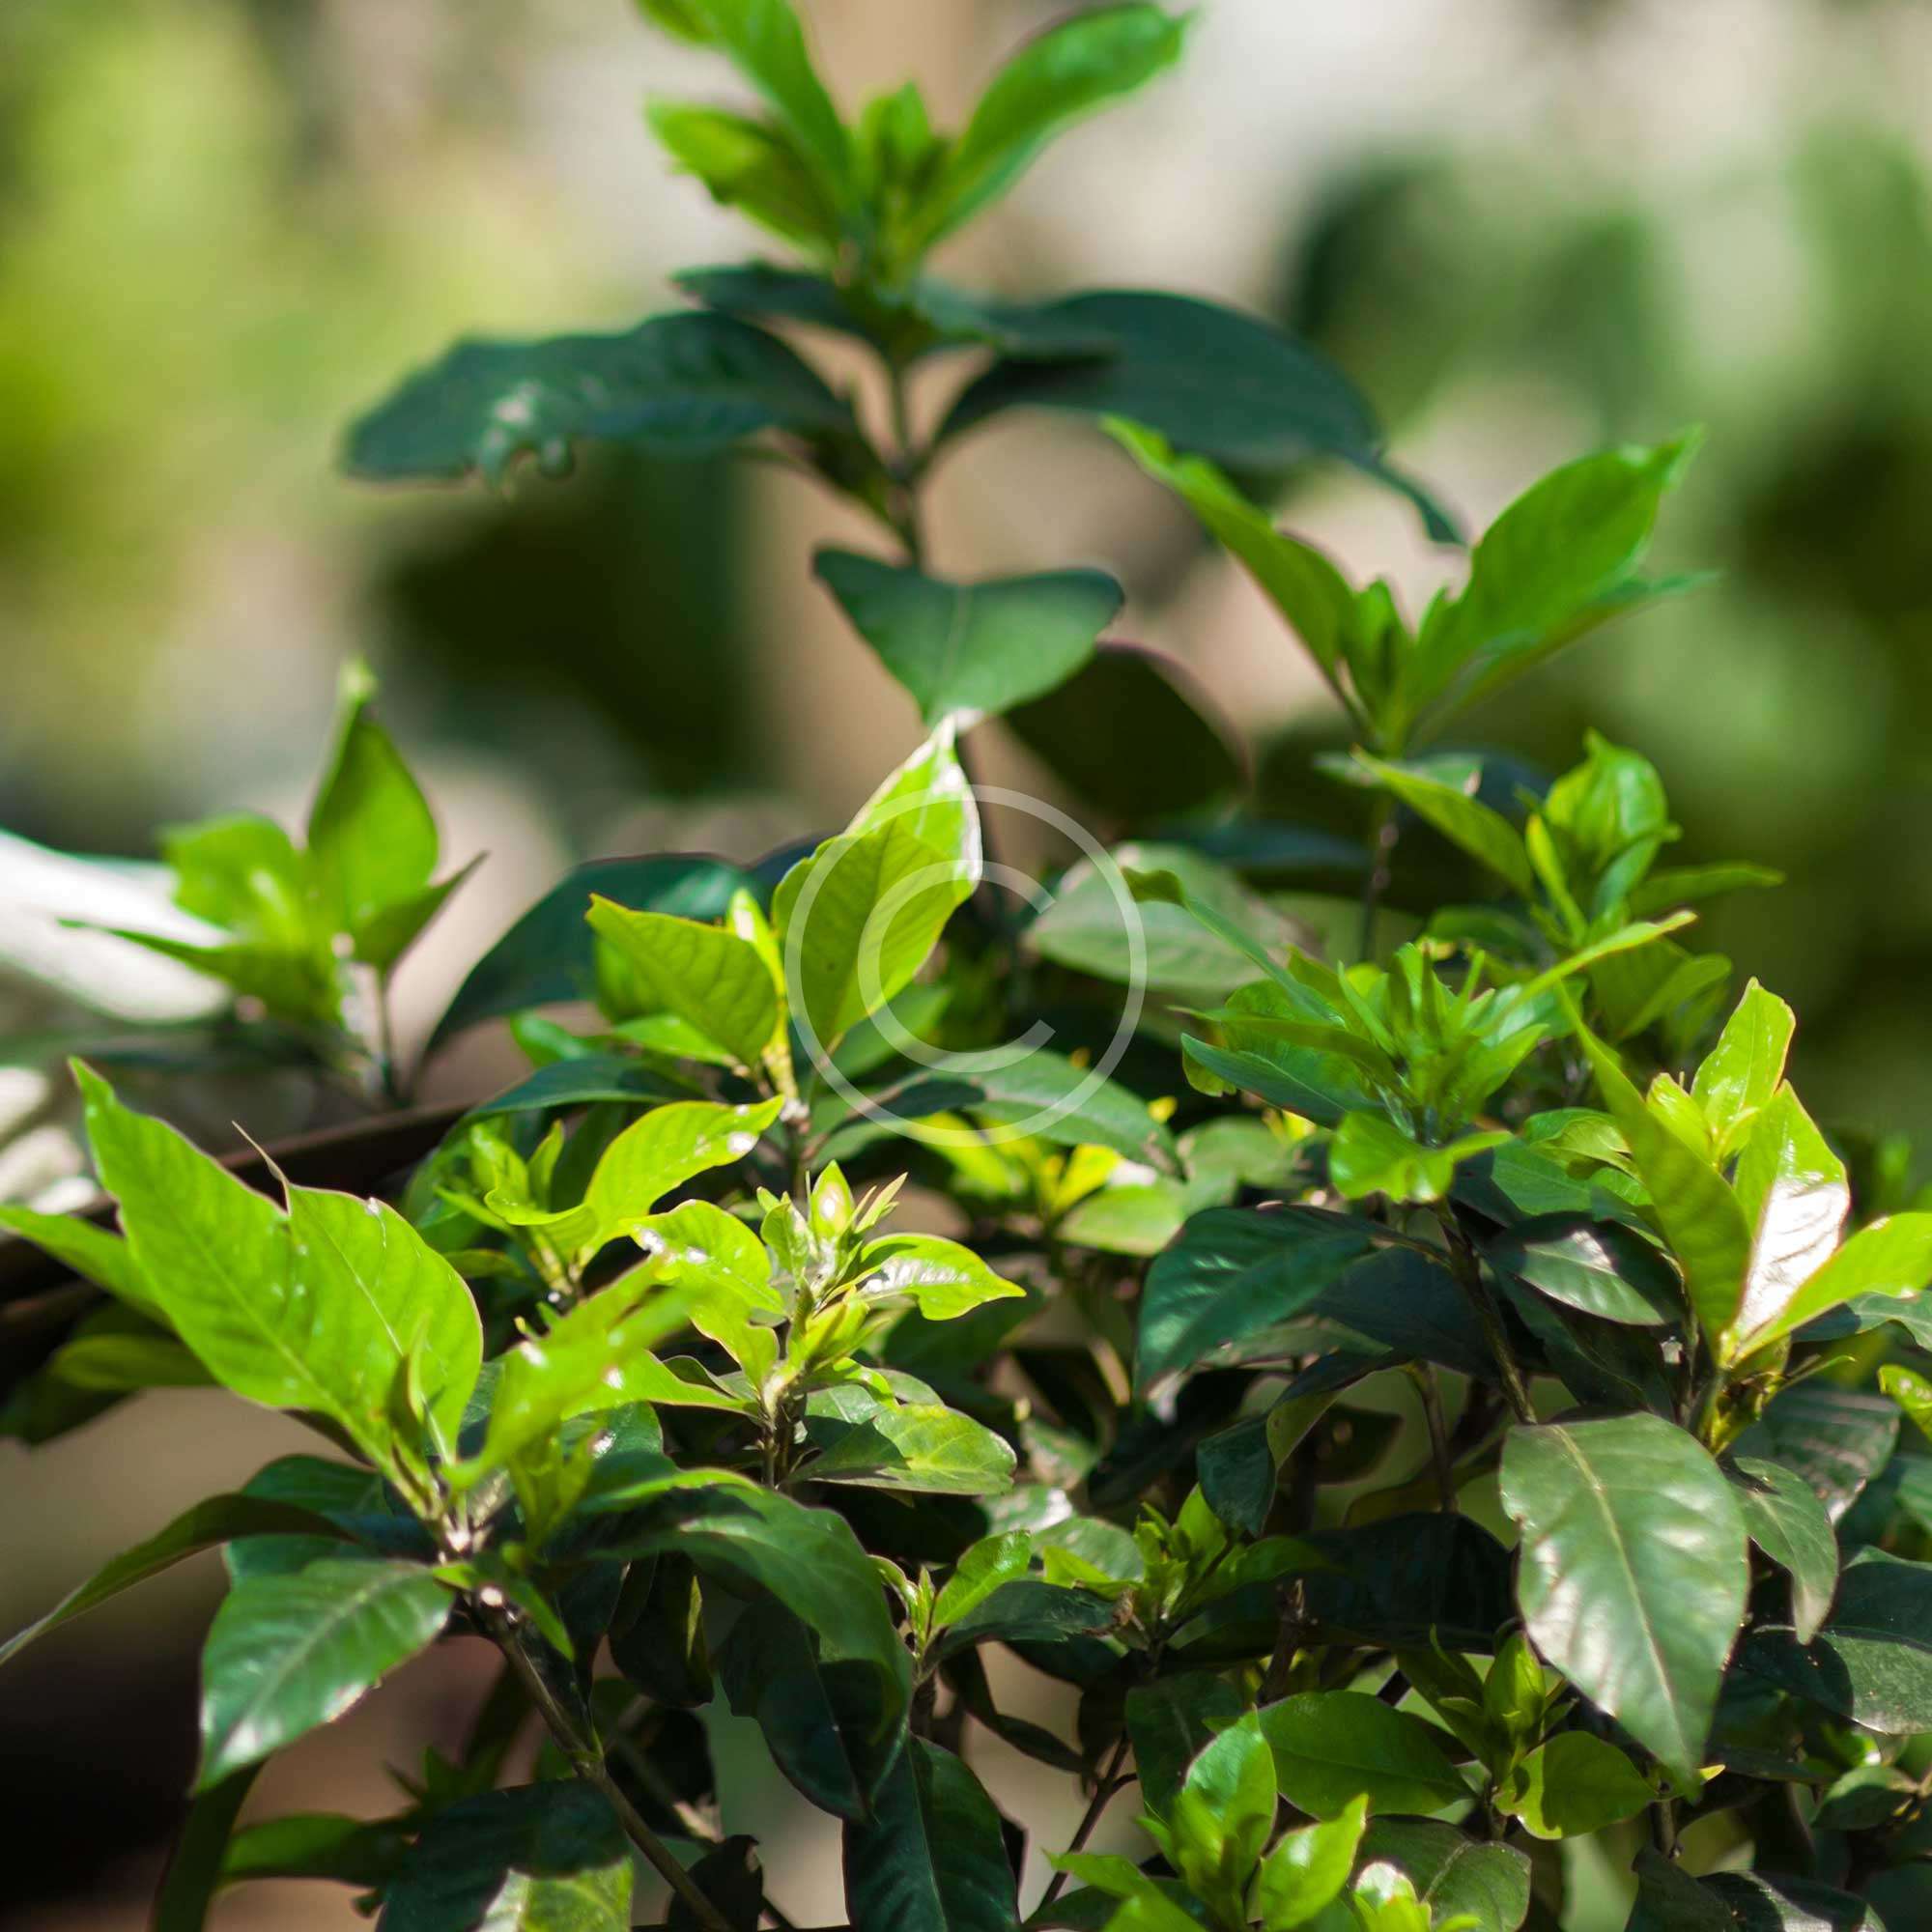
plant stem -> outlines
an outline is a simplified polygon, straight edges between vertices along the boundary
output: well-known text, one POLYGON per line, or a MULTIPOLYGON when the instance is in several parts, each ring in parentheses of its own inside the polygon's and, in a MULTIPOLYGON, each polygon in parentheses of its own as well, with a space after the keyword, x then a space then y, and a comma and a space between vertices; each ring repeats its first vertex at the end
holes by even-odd
POLYGON ((895 357, 888 360, 889 394, 895 449, 890 465, 895 480, 895 503, 892 521, 911 565, 918 570, 924 568, 925 541, 918 490, 918 474, 922 465, 913 445, 908 386, 904 365, 895 357))
POLYGON ((391 1108, 401 1109, 409 1104, 409 1094, 401 1077, 393 1014, 386 974, 377 977, 375 997, 380 1074, 384 1099, 391 1108))
MULTIPOLYGON (((1122 1771, 1129 1747, 1128 1738, 1123 1734, 1118 1742, 1097 1782, 1094 1794, 1067 1848, 1068 1857, 1082 1851, 1097 1825, 1108 1804, 1118 1789, 1122 1771)), ((1063 1869, 1054 1874, 1036 1910, 1036 1914, 1054 1901, 1064 1887, 1069 1874, 1063 1869)))
POLYGON ((1458 1513, 1456 1487, 1438 1379, 1433 1364, 1425 1362, 1415 1365, 1414 1376, 1430 1438, 1433 1467, 1443 1512, 1453 1515, 1458 1513))
POLYGON ((611 1806, 626 1833, 707 1932, 732 1932, 728 1921, 639 1815, 610 1772, 601 1746, 592 1735, 587 1737, 540 1671, 511 1619, 500 1610, 484 1611, 489 1630, 518 1676, 534 1708, 571 1762, 576 1775, 598 1789, 611 1806))
POLYGON ((1379 800, 1373 828, 1371 867, 1363 890, 1359 934, 1359 955, 1364 960, 1373 959, 1379 904, 1391 882, 1392 861, 1400 831, 1394 798, 1384 794, 1379 800))
POLYGON ((1483 1278, 1481 1260, 1470 1239, 1447 1205, 1437 1204, 1437 1217, 1446 1237, 1451 1267, 1481 1322, 1492 1350, 1506 1398, 1518 1423, 1532 1424, 1537 1420, 1524 1376, 1516 1359, 1498 1305, 1483 1278))

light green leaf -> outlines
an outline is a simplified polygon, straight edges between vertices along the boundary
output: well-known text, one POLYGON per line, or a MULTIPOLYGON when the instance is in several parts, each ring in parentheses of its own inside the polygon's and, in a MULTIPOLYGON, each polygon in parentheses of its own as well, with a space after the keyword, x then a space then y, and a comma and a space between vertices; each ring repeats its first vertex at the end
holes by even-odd
POLYGON ((343 678, 343 710, 334 753, 308 819, 307 841, 316 893, 332 930, 355 936, 357 959, 385 971, 402 948, 378 942, 381 916, 419 898, 431 882, 440 850, 438 833, 427 801, 391 740, 368 710, 375 684, 360 665, 351 667, 343 678))
POLYGON ((839 219, 807 158, 786 129, 722 109, 656 99, 646 106, 648 124, 679 170, 697 178, 720 205, 736 208, 742 214, 788 242, 825 256, 837 249, 839 219))
POLYGON ((419 1565, 373 1558, 330 1558, 310 1563, 294 1574, 262 1577, 233 1588, 217 1613, 203 1656, 202 1754, 194 1789, 202 1791, 340 1716, 388 1673, 436 1639, 453 1604, 450 1593, 419 1565))
POLYGON ((592 928, 617 949, 639 991, 660 1010, 677 1015, 728 1053, 739 1066, 756 1069, 780 1024, 779 988, 755 947, 721 927, 660 913, 632 911, 594 895, 587 917, 592 928))
POLYGON ((1025 1531, 1010 1531, 982 1538, 963 1551, 934 1603, 932 1620, 934 1630, 942 1630, 967 1615, 1003 1584, 1026 1574, 1030 1566, 1033 1541, 1025 1531))
POLYGON ((788 0, 650 0, 644 10, 662 25, 671 23, 682 39, 722 51, 777 113, 810 162, 829 197, 840 206, 850 199, 853 179, 850 142, 845 128, 811 63, 798 17, 788 0))
POLYGON ((1512 1138, 1507 1131, 1487 1131, 1463 1136, 1440 1148, 1424 1147, 1381 1114, 1352 1113, 1344 1118, 1329 1150, 1329 1174, 1332 1184, 1345 1199, 1353 1200, 1379 1193, 1398 1203, 1430 1203, 1446 1196, 1459 1164, 1512 1138))
POLYGON ((875 1798, 872 1819, 845 1826, 843 1862, 847 1911, 854 1932, 1016 1932, 1018 1918, 1015 1878, 1006 1854, 999 1815, 972 1772, 957 1757, 921 1738, 910 1737, 875 1798))
POLYGON ((1363 1692, 1312 1690, 1290 1697, 1260 1711, 1261 1729, 1273 1753, 1280 1791, 1293 1804, 1322 1820, 1342 1817, 1356 1799, 1366 1799, 1369 1811, 1432 1812, 1469 1798, 1469 1786, 1445 1753, 1455 1741, 1433 1725, 1363 1692))
POLYGON ((1113 579, 1098 571, 1081 570, 966 582, 947 582, 846 551, 828 549, 816 553, 813 569, 894 676, 913 695, 928 726, 955 713, 995 715, 1057 687, 1090 659, 1099 634, 1120 611, 1125 594, 1113 579))
POLYGON ((1008 191, 1042 148, 1067 126, 1111 99, 1134 91, 1179 59, 1189 16, 1171 16, 1152 4, 1121 4, 1091 8, 1052 27, 1025 45, 994 77, 961 134, 947 152, 940 173, 913 220, 913 244, 923 251, 1008 191))
POLYGON ((1754 1336, 1754 1346, 1763 1347, 1829 1312, 1864 1295, 1914 1297, 1932 1281, 1932 1213, 1911 1212, 1880 1219, 1856 1232, 1801 1286, 1771 1326, 1754 1336))
POLYGON ((1501 1469, 1501 1502, 1522 1532, 1518 1595, 1527 1632, 1541 1656, 1687 1782, 1701 1765, 1723 1667, 1744 1613, 1748 1572, 1745 1523, 1733 1491, 1706 1451, 1689 1434, 1655 1416, 1639 1414, 1602 1421, 1518 1427, 1506 1439, 1501 1469))
POLYGON ((1187 1887, 1222 1923, 1241 1923, 1245 1916, 1245 1897, 1256 1867, 1273 1831, 1279 1802, 1272 1755, 1252 1711, 1214 1736, 1189 1766, 1158 1838, 1187 1887))
POLYGON ((941 1321, 955 1319, 991 1300, 1024 1295, 1025 1289, 995 1274, 972 1249, 937 1236, 887 1236, 867 1243, 860 1260, 867 1276, 863 1292, 870 1298, 905 1297, 927 1319, 941 1321))
POLYGON ((1472 794, 1421 769, 1393 764, 1357 750, 1353 760, 1381 785, 1449 839, 1474 857, 1503 880, 1523 899, 1535 901, 1536 880, 1521 836, 1508 820, 1472 794))
POLYGON ((1362 618, 1356 592, 1323 554, 1276 528, 1265 512, 1242 495, 1220 469, 1204 458, 1179 456, 1162 435, 1116 417, 1102 425, 1152 477, 1182 497, 1210 533, 1236 557, 1298 637, 1332 688, 1339 690, 1342 674, 1361 638, 1362 618))
POLYGON ((470 1292, 449 1263, 428 1246, 412 1227, 385 1204, 341 1193, 292 1186, 287 1190, 294 1297, 331 1311, 351 1306, 385 1338, 384 1346, 368 1356, 366 1378, 355 1384, 355 1397, 366 1406, 385 1401, 402 1360, 412 1355, 426 1413, 441 1454, 453 1456, 461 1420, 481 1366, 483 1344, 480 1321, 470 1292))
POLYGON ((1526 1754, 1498 1796, 1499 1808, 1518 1819, 1533 1837, 1548 1840, 1586 1835, 1644 1811, 1657 1798, 1628 1755, 1608 1743, 1582 1731, 1566 1731, 1526 1754))
POLYGON ((1850 1186, 1843 1167, 1786 1083, 1754 1119, 1738 1162, 1734 1185, 1737 1201, 1751 1226, 1752 1243, 1742 1300, 1734 1323, 1734 1352, 1748 1353, 1760 1337, 1782 1332, 1823 1310, 1817 1304, 1786 1321, 1804 1287, 1833 1256, 1850 1206, 1850 1186))
POLYGON ((1577 1035, 1592 1065, 1604 1101, 1625 1138, 1667 1242, 1683 1269, 1688 1296, 1708 1340, 1720 1351, 1726 1350, 1741 1302, 1751 1253, 1751 1229, 1738 1201, 1712 1162, 1690 1148, 1648 1109, 1614 1055, 1579 1025, 1577 1035))
POLYGON ((675 1102, 650 1110, 615 1138, 602 1155, 586 1189, 583 1208, 594 1220, 596 1245, 644 1221, 661 1199, 697 1174, 747 1157, 778 1118, 782 1102, 777 1097, 749 1106, 705 1102, 675 1102))
POLYGON ((122 1236, 72 1214, 47 1214, 22 1206, 0 1205, 0 1228, 10 1229, 80 1276, 150 1319, 165 1323, 165 1314, 144 1285, 128 1241, 122 1236))
POLYGON ((1688 435, 1652 447, 1623 446, 1562 467, 1531 487, 1493 523, 1472 552, 1468 583, 1459 597, 1436 604, 1421 630, 1407 689, 1416 711, 1450 700, 1460 704, 1489 695, 1566 644, 1628 608, 1684 585, 1646 582, 1632 574, 1649 539, 1662 497, 1680 479, 1696 439, 1688 435))
POLYGON ((1359 1853, 1363 1863, 1390 1862, 1407 1876, 1421 1900, 1434 1912, 1438 1927, 1444 1919, 1466 1914, 1481 1932, 1518 1932, 1528 1913, 1531 1893, 1529 1861, 1520 1850, 1497 1843, 1472 1841, 1453 1825, 1423 1819, 1382 1819, 1371 1821, 1359 1853))
POLYGON ((1696 1070, 1691 1091, 1704 1114, 1720 1162, 1740 1147, 1757 1114, 1771 1103, 1778 1090, 1795 1026, 1793 1009, 1753 980, 1749 981, 1715 1046, 1696 1070))
POLYGON ((838 1425, 832 1417, 815 1419, 809 1432, 827 1446, 799 1472, 804 1479, 932 1494, 989 1495, 1010 1489, 1016 1457, 1006 1441, 980 1423, 939 1406, 909 1405, 897 1407, 880 1406, 857 1423, 838 1425))
POLYGON ((1367 1821, 1368 1801, 1365 1795, 1353 1800, 1335 1819, 1286 1833, 1265 1858, 1255 1880, 1252 1908, 1270 1932, 1285 1932, 1307 1923, 1342 1893, 1350 1878, 1367 1821))
POLYGON ((655 317, 627 333, 518 341, 464 340, 350 427, 345 462, 352 474, 376 480, 452 479, 473 472, 499 482, 526 451, 551 470, 560 469, 576 440, 610 441, 671 455, 708 455, 766 429, 836 434, 851 430, 850 409, 785 344, 750 325, 717 314, 692 313, 655 317))

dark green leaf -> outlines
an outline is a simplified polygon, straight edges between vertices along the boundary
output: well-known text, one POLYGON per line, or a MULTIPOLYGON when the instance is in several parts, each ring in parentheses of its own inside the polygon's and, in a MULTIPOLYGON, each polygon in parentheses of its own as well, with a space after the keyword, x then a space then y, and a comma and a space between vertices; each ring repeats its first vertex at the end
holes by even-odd
POLYGON ((377 1932, 625 1932, 631 1921, 632 1861, 622 1830, 605 1799, 585 1783, 564 1779, 463 1798, 434 1816, 386 1895, 377 1932))
POLYGON ((1899 1435, 1900 1417, 1896 1405, 1883 1396, 1810 1381, 1782 1391, 1769 1406, 1758 1424, 1738 1441, 1739 1452, 1763 1457, 1795 1469, 1809 1484, 1836 1523, 1866 1486, 1890 1461, 1899 1435))
POLYGON ((915 699, 928 727, 952 713, 998 714, 1056 688, 1089 660, 1100 632, 1117 615, 1125 595, 1112 578, 1095 571, 1069 571, 970 582, 947 582, 847 551, 820 550, 813 567, 858 631, 915 699))
POLYGON ((1522 1852, 1500 1844, 1472 1841, 1452 1825, 1432 1820, 1384 1818, 1371 1821, 1360 1849, 1361 1863, 1387 1861, 1406 1873, 1436 1923, 1462 1913, 1474 1916, 1477 1932, 1519 1932, 1530 1905, 1530 1865, 1522 1852))
POLYGON ((344 1713, 389 1672, 426 1647, 440 1633, 451 1608, 452 1597, 427 1571, 413 1564, 366 1557, 321 1559, 293 1574, 263 1577, 238 1585, 225 1600, 211 1630, 203 1659, 202 1754, 195 1789, 204 1790, 344 1713))
POLYGON ((1019 1921, 1014 1872, 1008 1861, 999 1815, 972 1772, 954 1755, 919 1738, 908 1738, 895 1769, 879 1790, 873 1819, 845 1827, 843 1862, 847 1910, 854 1932, 1013 1932, 1019 1921))
POLYGON ((1387 468, 1375 416, 1345 378, 1306 345, 1258 318, 1193 298, 1153 291, 1100 291, 1070 297, 1052 306, 1059 321, 1112 337, 1113 355, 1058 365, 1006 360, 997 363, 964 391, 941 429, 941 439, 956 438, 1009 407, 1041 408, 1097 417, 1121 416, 1152 429, 1178 447, 1237 469, 1279 470, 1315 453, 1337 456, 1411 497, 1437 537, 1454 537, 1453 526, 1420 491, 1387 468))
POLYGON ((1691 1780, 1700 1766, 1726 1658, 1744 1614, 1748 1572, 1745 1526, 1733 1491, 1706 1451, 1689 1434, 1655 1416, 1632 1415, 1611 1420, 1516 1428, 1506 1440, 1501 1472, 1502 1506, 1523 1530, 1518 1594, 1527 1632, 1541 1655, 1683 1779, 1691 1780))
POLYGON ((203 1932, 221 1879, 235 1823, 258 1772, 251 1765, 195 1798, 175 1843, 155 1900, 150 1932, 203 1932))
POLYGON ((1213 1734, 1239 1719, 1246 1707, 1244 1698, 1229 1682, 1211 1673, 1192 1672, 1164 1677, 1128 1690, 1125 1706, 1125 1721, 1144 1801, 1153 1811, 1166 1813, 1188 1767, 1213 1734))
POLYGON ((1747 1457, 1733 1463, 1733 1481, 1749 1536, 1771 1560, 1788 1573, 1791 1582, 1794 1621, 1800 1642, 1809 1643, 1829 1610, 1838 1581, 1839 1554, 1830 1517, 1804 1477, 1784 1464, 1747 1457))
POLYGON ((732 318, 707 312, 659 316, 623 334, 564 336, 533 342, 464 340, 351 427, 345 459, 352 473, 378 480, 456 478, 474 470, 496 483, 526 451, 554 469, 578 440, 620 442, 668 455, 702 456, 766 429, 835 433, 851 430, 850 411, 797 355, 775 337, 732 318))
POLYGON ((1645 1327, 1662 1326, 1681 1320, 1684 1310, 1682 1283, 1655 1246, 1625 1225, 1579 1216, 1538 1216, 1517 1223, 1486 1245, 1487 1257, 1499 1271, 1514 1274, 1555 1301, 1603 1320, 1645 1327))

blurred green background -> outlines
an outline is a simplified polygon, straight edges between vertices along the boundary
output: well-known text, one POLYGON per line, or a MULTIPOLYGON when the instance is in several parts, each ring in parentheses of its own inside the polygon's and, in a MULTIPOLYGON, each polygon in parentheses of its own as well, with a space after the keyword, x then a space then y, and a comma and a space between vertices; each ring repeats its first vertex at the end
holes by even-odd
MULTIPOLYGON (((364 651, 386 681, 385 713, 439 803, 454 857, 493 857, 402 986, 406 1015, 424 1025, 470 955, 576 855, 700 845, 745 858, 846 811, 917 733, 911 707, 839 626, 806 570, 811 543, 867 536, 848 516, 774 473, 606 460, 509 494, 374 494, 332 473, 340 424, 455 334, 619 327, 668 302, 670 270, 756 250, 652 151, 639 109, 647 91, 719 91, 712 65, 652 37, 614 0, 7 0, 0 38, 0 830, 68 850, 146 856, 155 823, 223 807, 295 810, 319 757, 338 665, 364 651)), ((1678 856, 1776 864, 1791 883, 1714 907, 1705 937, 1800 1008, 1799 1083, 1827 1121, 1932 1133, 1932 13, 1917 0, 1208 0, 1181 74, 1057 148, 946 270, 1015 296, 1081 282, 1175 286, 1269 310, 1322 344, 1380 407, 1401 458, 1478 526, 1545 467, 1594 444, 1704 423, 1706 447, 1665 520, 1661 564, 1720 570, 1718 586, 1605 634, 1476 720, 1469 736, 1560 770, 1588 722, 1659 762, 1686 836, 1678 856)), ((1101 562, 1130 587, 1124 630, 1182 656, 1255 744, 1263 802, 1284 814, 1318 809, 1303 761, 1333 723, 1260 597, 1119 454, 1077 432, 1022 424, 971 445, 938 479, 936 560, 949 573, 1101 562)), ((0 1923, 135 1925, 184 1778, 195 1644, 215 1577, 198 1569, 0 1679, 11 1852, 0 1923)), ((0 1622, 16 1623, 179 1501, 245 1471, 285 1435, 186 1394, 137 1404, 39 1457, 0 1444, 0 1622)), ((916 72, 942 113, 1064 0, 805 0, 824 62, 846 99, 916 72)), ((1385 497, 1325 472, 1302 479, 1284 515, 1364 576, 1386 570, 1419 603, 1452 567, 1385 497)), ((311 1754, 282 1802, 371 1802, 361 1755, 461 1721, 466 1670, 441 1659, 408 1680, 395 1716, 311 1754)), ((230 1926, 352 1923, 345 1900, 269 1889, 227 1906, 230 1926)))

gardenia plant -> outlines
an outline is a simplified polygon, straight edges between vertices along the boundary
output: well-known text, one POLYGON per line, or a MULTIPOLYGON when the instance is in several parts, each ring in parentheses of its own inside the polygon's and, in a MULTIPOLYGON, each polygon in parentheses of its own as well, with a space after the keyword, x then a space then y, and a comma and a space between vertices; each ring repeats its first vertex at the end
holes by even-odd
POLYGON ((124 1099, 112 1046, 73 1068, 109 1216, 0 1211, 52 1264, 7 1315, 39 1342, 9 1394, 11 1432, 43 1440, 148 1387, 213 1384, 306 1421, 318 1437, 164 1526, 5 1645, 4 1656, 197 1549, 223 1548, 231 1585, 207 1635, 194 1801, 156 1906, 159 1932, 189 1932, 226 1887, 271 1875, 345 1883, 386 1932, 615 1932, 640 1918, 711 1932, 790 1931, 785 1883, 720 1823, 704 1711, 744 1717, 840 1844, 849 1921, 864 1932, 1430 1932, 1580 1925, 1589 1874, 1634 1869, 1634 1929, 1924 1924, 1932 1797, 1932 1232, 1900 1150, 1816 1125, 1785 1075, 1791 1009, 1694 942, 1699 903, 1776 880, 1751 865, 1668 865, 1677 832, 1656 769, 1595 733, 1554 781, 1447 744, 1464 711, 1609 620, 1690 587, 1640 563, 1692 440, 1591 454, 1534 484, 1477 539, 1420 615, 1277 527, 1264 500, 1292 466, 1337 459, 1400 493, 1444 541, 1454 523, 1386 460, 1372 413, 1338 372, 1266 321, 1175 294, 1115 289, 1022 303, 937 280, 928 257, 1010 187, 1047 140, 1174 63, 1188 23, 1147 3, 1092 8, 1018 50, 957 131, 936 131, 914 86, 839 113, 784 0, 640 0, 652 24, 736 66, 755 111, 654 102, 650 124, 682 167, 785 252, 679 278, 696 305, 617 335, 461 343, 353 426, 349 469, 389 482, 562 471, 580 445, 747 454, 802 472, 872 515, 877 544, 818 554, 817 579, 919 708, 929 735, 835 836, 753 867, 684 855, 601 861, 571 873, 473 967, 428 1046, 506 1019, 531 1068, 514 1088, 425 1128, 386 1020, 390 975, 451 892, 432 813, 355 675, 304 838, 247 815, 165 834, 179 905, 215 929, 206 944, 130 934, 233 989, 222 1044, 359 1094, 367 1128, 226 1164, 124 1099), (1183 501, 1266 593, 1348 720, 1361 845, 1254 818, 1226 737, 1163 660, 1104 639, 1123 592, 1091 568, 962 583, 933 570, 921 507, 931 470, 963 438, 1022 408, 1084 417, 1183 501), (494 1648, 497 1672, 458 1750, 429 1749, 384 1820, 243 1812, 260 1769, 437 1642, 494 1648), (1006 728, 1127 839, 1073 865, 1038 914, 993 897, 966 745, 1006 728), (1090 1800, 1037 1898, 1017 1883, 1029 1834, 981 1781, 988 1736, 1056 1771, 1090 1800), (1015 1705, 1002 1649, 1078 1696, 1069 1732, 1015 1705), (793 329, 857 341, 878 380, 859 398, 817 370, 793 329), (964 361, 929 430, 907 390, 964 361))

